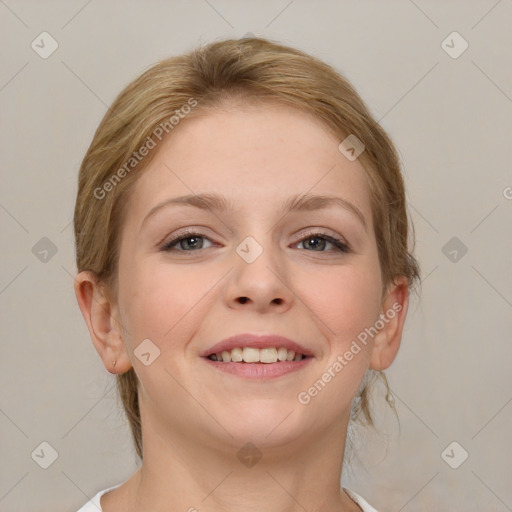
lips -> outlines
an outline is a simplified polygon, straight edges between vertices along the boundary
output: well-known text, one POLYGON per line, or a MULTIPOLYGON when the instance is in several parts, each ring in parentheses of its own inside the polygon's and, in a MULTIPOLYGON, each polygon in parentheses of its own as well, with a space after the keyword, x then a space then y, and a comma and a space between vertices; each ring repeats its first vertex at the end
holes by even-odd
POLYGON ((278 348, 283 347, 298 354, 302 354, 307 357, 315 356, 312 351, 297 342, 283 336, 275 334, 256 334, 245 333, 232 336, 221 341, 212 346, 200 353, 200 356, 208 358, 212 354, 220 353, 223 351, 230 351, 235 348, 239 348, 250 347, 260 349, 273 347, 278 348))

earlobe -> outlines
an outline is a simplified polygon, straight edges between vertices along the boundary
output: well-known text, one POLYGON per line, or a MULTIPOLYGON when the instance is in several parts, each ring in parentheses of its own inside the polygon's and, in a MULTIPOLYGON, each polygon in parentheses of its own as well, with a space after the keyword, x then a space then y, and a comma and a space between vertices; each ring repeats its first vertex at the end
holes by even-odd
POLYGON ((376 370, 385 370, 391 365, 397 354, 400 346, 405 320, 407 314, 409 301, 409 289, 407 277, 399 276, 395 280, 388 288, 388 292, 383 302, 379 318, 376 322, 379 331, 374 338, 373 348, 370 361, 370 368, 376 370))
POLYGON ((80 309, 85 320, 93 343, 104 364, 105 368, 111 373, 124 373, 132 366, 122 337, 122 328, 115 316, 115 305, 110 302, 106 295, 104 285, 100 283, 95 273, 88 271, 82 271, 76 276, 74 286, 75 292, 80 309))

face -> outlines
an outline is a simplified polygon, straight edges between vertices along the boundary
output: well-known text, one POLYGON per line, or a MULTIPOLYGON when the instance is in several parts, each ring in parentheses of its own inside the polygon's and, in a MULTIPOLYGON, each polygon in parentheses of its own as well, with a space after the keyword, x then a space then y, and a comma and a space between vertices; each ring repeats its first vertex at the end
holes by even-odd
POLYGON ((306 440, 347 421, 353 397, 370 363, 375 340, 359 341, 365 329, 374 326, 383 310, 381 300, 382 282, 365 171, 358 160, 350 161, 338 150, 339 141, 311 116, 283 105, 247 105, 187 119, 158 148, 157 154, 132 190, 121 235, 118 296, 115 311, 121 325, 125 352, 141 383, 139 395, 144 422, 149 420, 160 436, 187 435, 193 431, 199 442, 243 444, 249 440, 260 447, 300 438, 306 440), (311 354, 306 360, 285 363, 292 370, 279 374, 270 368, 284 363, 260 363, 263 368, 259 378, 223 370, 219 365, 248 365, 252 364, 215 362, 200 355, 225 338, 242 333, 280 335, 297 342, 311 354), (220 195, 225 201, 225 209, 214 203, 202 208, 189 204, 167 202, 181 196, 220 195), (303 195, 336 197, 343 201, 327 203, 311 201, 307 209, 286 208, 303 195), (331 378, 325 377, 320 390, 307 392, 330 369, 331 378))

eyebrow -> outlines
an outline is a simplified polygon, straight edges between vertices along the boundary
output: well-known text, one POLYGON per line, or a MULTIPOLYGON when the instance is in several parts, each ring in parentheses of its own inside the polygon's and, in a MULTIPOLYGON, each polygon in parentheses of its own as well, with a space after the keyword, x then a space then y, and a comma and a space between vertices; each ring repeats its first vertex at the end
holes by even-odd
MULTIPOLYGON (((347 200, 337 196, 305 194, 298 194, 287 199, 282 206, 281 212, 283 216, 288 213, 296 211, 311 211, 329 208, 334 206, 342 208, 352 213, 362 224, 366 232, 368 232, 368 228, 366 220, 360 209, 352 203, 347 200)), ((204 210, 209 210, 217 212, 222 212, 229 211, 234 209, 233 203, 221 195, 213 193, 206 193, 204 194, 193 194, 167 199, 156 205, 149 211, 142 222, 141 227, 155 214, 163 208, 172 205, 186 205, 198 208, 204 210)))

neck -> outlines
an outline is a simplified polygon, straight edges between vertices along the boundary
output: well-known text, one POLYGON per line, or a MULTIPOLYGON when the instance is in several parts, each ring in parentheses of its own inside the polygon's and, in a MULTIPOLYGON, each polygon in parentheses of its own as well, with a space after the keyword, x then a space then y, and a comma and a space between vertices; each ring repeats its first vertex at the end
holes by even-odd
POLYGON ((223 443, 197 439, 197 434, 170 432, 168 427, 154 422, 151 437, 143 430, 144 461, 135 474, 123 485, 102 497, 101 504, 104 512, 151 512, 168 512, 169 509, 191 512, 204 511, 227 512, 243 510, 248 512, 264 510, 268 512, 349 512, 362 510, 340 488, 341 473, 348 419, 344 419, 329 431, 311 432, 308 439, 300 438, 276 445, 265 439, 259 439, 253 445, 231 439, 223 443))

